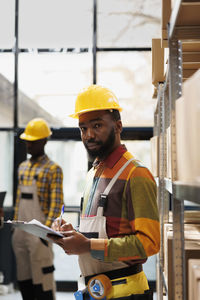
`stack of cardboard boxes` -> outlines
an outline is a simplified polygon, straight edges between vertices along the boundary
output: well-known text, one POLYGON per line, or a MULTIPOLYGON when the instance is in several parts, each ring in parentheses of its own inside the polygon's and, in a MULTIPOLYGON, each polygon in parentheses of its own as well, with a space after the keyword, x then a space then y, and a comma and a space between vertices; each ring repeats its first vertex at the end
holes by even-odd
MULTIPOLYGON (((196 291, 194 292, 193 280, 191 280, 191 276, 193 276, 193 271, 194 267, 191 261, 195 259, 195 264, 199 263, 199 269, 200 267, 200 224, 194 224, 184 223, 185 247, 185 264, 186 290, 187 295, 185 299, 191 300, 195 300, 192 298, 190 299, 189 296, 192 292, 196 294, 196 291), (188 284, 190 281, 190 285, 188 284)), ((173 277, 173 244, 172 246, 173 240, 173 227, 172 223, 164 224, 164 274, 167 286, 168 298, 169 300, 173 300, 173 287, 174 289, 173 282, 174 282, 173 277)), ((190 222, 193 216, 196 220, 198 216, 198 220, 200 223, 200 212, 195 212, 190 213, 190 222), (195 217, 196 214, 196 219, 195 217)), ((187 216, 185 222, 188 222, 187 216)), ((175 259, 178 260, 178 258, 175 259)))
MULTIPOLYGON (((176 20, 176 26, 183 36, 185 27, 191 29, 185 32, 185 38, 181 38, 182 44, 182 97, 176 100, 175 108, 176 128, 176 150, 177 182, 182 183, 186 186, 190 186, 200 187, 200 89, 200 36, 194 39, 190 39, 189 33, 192 28, 200 28, 200 1, 190 0, 185 1, 173 0, 163 0, 162 4, 161 39, 152 39, 152 83, 154 87, 154 91, 153 98, 157 97, 159 84, 165 82, 167 75, 169 48, 168 37, 168 25, 170 21, 176 20)), ((195 300, 200 299, 200 210, 194 211, 185 211, 184 216, 185 258, 186 296, 186 300, 195 300)), ((174 288, 173 274, 174 272, 173 259, 178 262, 179 257, 174 257, 173 250, 173 215, 169 213, 169 222, 163 225, 163 247, 164 259, 163 268, 168 294, 167 300, 173 300, 174 296, 173 292, 174 288)), ((165 129, 165 160, 166 158, 165 178, 172 179, 171 162, 171 128, 169 123, 165 129)), ((160 166, 159 155, 161 151, 159 142, 160 136, 158 135, 151 139, 152 170, 154 175, 159 177, 159 172, 160 166)))

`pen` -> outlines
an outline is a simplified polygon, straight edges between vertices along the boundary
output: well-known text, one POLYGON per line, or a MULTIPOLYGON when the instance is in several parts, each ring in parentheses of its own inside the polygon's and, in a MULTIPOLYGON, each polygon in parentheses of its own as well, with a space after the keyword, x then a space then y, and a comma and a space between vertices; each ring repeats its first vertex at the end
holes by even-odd
POLYGON ((64 204, 63 204, 60 215, 59 220, 59 225, 61 226, 62 221, 62 217, 64 213, 64 204))

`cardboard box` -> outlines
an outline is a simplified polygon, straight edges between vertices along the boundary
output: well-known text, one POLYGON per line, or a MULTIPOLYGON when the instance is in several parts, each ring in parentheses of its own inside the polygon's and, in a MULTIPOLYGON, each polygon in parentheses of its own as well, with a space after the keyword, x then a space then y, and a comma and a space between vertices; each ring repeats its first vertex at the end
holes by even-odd
POLYGON ((169 55, 169 50, 170 49, 166 48, 164 50, 164 75, 166 79, 167 70, 168 70, 169 55))
POLYGON ((200 295, 199 291, 200 292, 199 288, 200 286, 200 259, 189 259, 188 262, 188 284, 188 295, 189 295, 188 299, 191 300, 199 300, 200 295))
MULTIPOLYGON (((164 272, 168 289, 168 299, 173 299, 173 291, 174 285, 173 274, 174 274, 172 262, 173 253, 172 244, 173 239, 172 236, 172 231, 168 231, 167 235, 167 240, 165 240, 165 244, 164 263, 164 272)), ((186 283, 188 283, 188 260, 191 259, 200 259, 200 234, 196 236, 197 240, 185 240, 185 258, 186 278, 186 283)), ((186 284, 186 300, 188 300, 188 284, 186 284)), ((188 238, 189 236, 190 235, 188 231, 188 238)))
POLYGON ((163 48, 168 47, 168 24, 170 19, 171 13, 171 0, 162 0, 162 15, 161 24, 162 28, 161 29, 162 41, 161 43, 163 48))
POLYGON ((177 21, 176 22, 176 26, 199 26, 200 24, 200 2, 191 2, 187 1, 186 3, 182 2, 180 8, 178 15, 177 21))
POLYGON ((183 41, 182 44, 182 50, 183 54, 185 52, 200 52, 200 43, 197 39, 196 41, 194 40, 192 41, 183 41))
POLYGON ((177 180, 184 182, 193 184, 198 185, 200 184, 200 144, 199 140, 200 124, 200 107, 199 103, 200 95, 200 69, 194 75, 183 83, 183 94, 181 98, 176 101, 176 135, 177 157, 177 180))
MULTIPOLYGON (((200 224, 200 211, 196 210, 185 210, 184 213, 184 223, 187 224, 191 224, 195 225, 196 224, 200 224)), ((173 221, 173 216, 172 211, 169 211, 169 223, 172 223, 173 221)))
MULTIPOLYGON (((200 247, 200 225, 199 223, 195 223, 193 224, 184 224, 184 237, 186 242, 193 240, 191 241, 196 241, 196 242, 199 246, 197 247, 200 247)), ((167 278, 168 266, 168 239, 172 239, 173 233, 173 224, 171 223, 165 223, 164 226, 164 231, 163 236, 164 234, 163 240, 164 246, 163 244, 164 252, 164 272, 167 278)))
MULTIPOLYGON (((200 2, 198 1, 193 1, 189 0, 187 1, 182 1, 180 7, 177 17, 176 22, 176 27, 179 26, 199 26, 200 24, 200 20, 199 15, 200 17, 200 2)), ((176 0, 162 0, 162 18, 161 22, 162 26, 161 30, 162 38, 162 47, 168 47, 167 43, 168 37, 168 26, 167 26, 170 21, 171 16, 173 9, 177 9, 176 5, 180 1, 176 0)))
POLYGON ((164 77, 164 48, 161 47, 161 39, 152 39, 152 82, 155 86, 156 85, 160 82, 163 82, 165 78, 164 77))
POLYGON ((185 131, 185 102, 183 97, 181 97, 177 100, 176 101, 175 105, 176 111, 176 144, 177 172, 177 180, 185 182, 189 179, 190 175, 186 171, 190 168, 189 163, 189 156, 187 160, 186 158, 187 154, 187 135, 185 131))

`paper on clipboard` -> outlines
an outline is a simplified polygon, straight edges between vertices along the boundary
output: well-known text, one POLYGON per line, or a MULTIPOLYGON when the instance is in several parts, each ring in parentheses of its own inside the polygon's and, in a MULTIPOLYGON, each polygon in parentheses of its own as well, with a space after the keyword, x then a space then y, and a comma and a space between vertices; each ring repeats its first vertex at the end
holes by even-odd
POLYGON ((7 222, 8 224, 12 224, 13 226, 22 230, 26 232, 34 235, 46 240, 50 242, 54 242, 51 239, 47 237, 47 234, 50 234, 61 238, 64 236, 59 232, 55 231, 49 227, 46 226, 37 220, 35 219, 32 220, 28 222, 20 221, 12 221, 8 220, 7 222))

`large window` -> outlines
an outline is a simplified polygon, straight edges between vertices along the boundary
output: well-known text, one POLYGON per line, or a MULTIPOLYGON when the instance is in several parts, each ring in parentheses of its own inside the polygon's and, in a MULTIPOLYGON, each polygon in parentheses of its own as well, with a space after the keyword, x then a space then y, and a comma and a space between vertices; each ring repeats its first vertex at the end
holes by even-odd
POLYGON ((160 36, 160 32, 161 0, 145 0, 141 1, 127 0, 97 0, 98 8, 98 34, 97 43, 98 47, 107 47, 109 48, 122 47, 126 48, 131 47, 151 47, 151 41, 153 36, 160 36))
POLYGON ((0 150, 0 167, 1 165, 0 174, 0 191, 7 191, 6 196, 4 201, 4 205, 7 206, 12 206, 13 202, 13 154, 14 148, 13 141, 14 141, 13 137, 13 133, 11 132, 2 131, 1 133, 0 131, 0 141, 1 145, 0 150))
POLYGON ((69 141, 66 142, 58 141, 47 142, 46 148, 46 152, 50 158, 56 162, 62 167, 64 176, 63 180, 64 196, 65 204, 68 209, 71 206, 75 206, 79 207, 81 198, 83 194, 86 173, 87 171, 87 157, 86 152, 82 143, 83 142, 69 141))
POLYGON ((77 122, 68 116, 70 114, 74 112, 74 100, 78 91, 85 86, 92 84, 92 53, 88 52, 84 53, 41 53, 43 54, 25 53, 19 55, 19 90, 24 96, 19 103, 19 126, 25 126, 28 121, 39 114, 47 120, 52 127, 73 127, 77 126, 77 122))
POLYGON ((93 0, 74 0, 70 1, 62 0, 19 0, 19 48, 45 48, 50 49, 59 48, 92 47, 92 22, 93 18, 92 13, 92 8, 93 0))
POLYGON ((14 79, 14 55, 11 53, 0 53, 0 127, 4 128, 7 127, 13 127, 14 111, 14 85, 13 87, 14 79))
POLYGON ((111 89, 117 96, 123 109, 122 116, 123 125, 133 127, 149 126, 153 126, 153 112, 155 100, 150 97, 152 92, 151 75, 151 53, 142 51, 126 51, 115 52, 111 51, 109 52, 100 52, 97 56, 97 80, 99 84, 110 87, 111 89))

